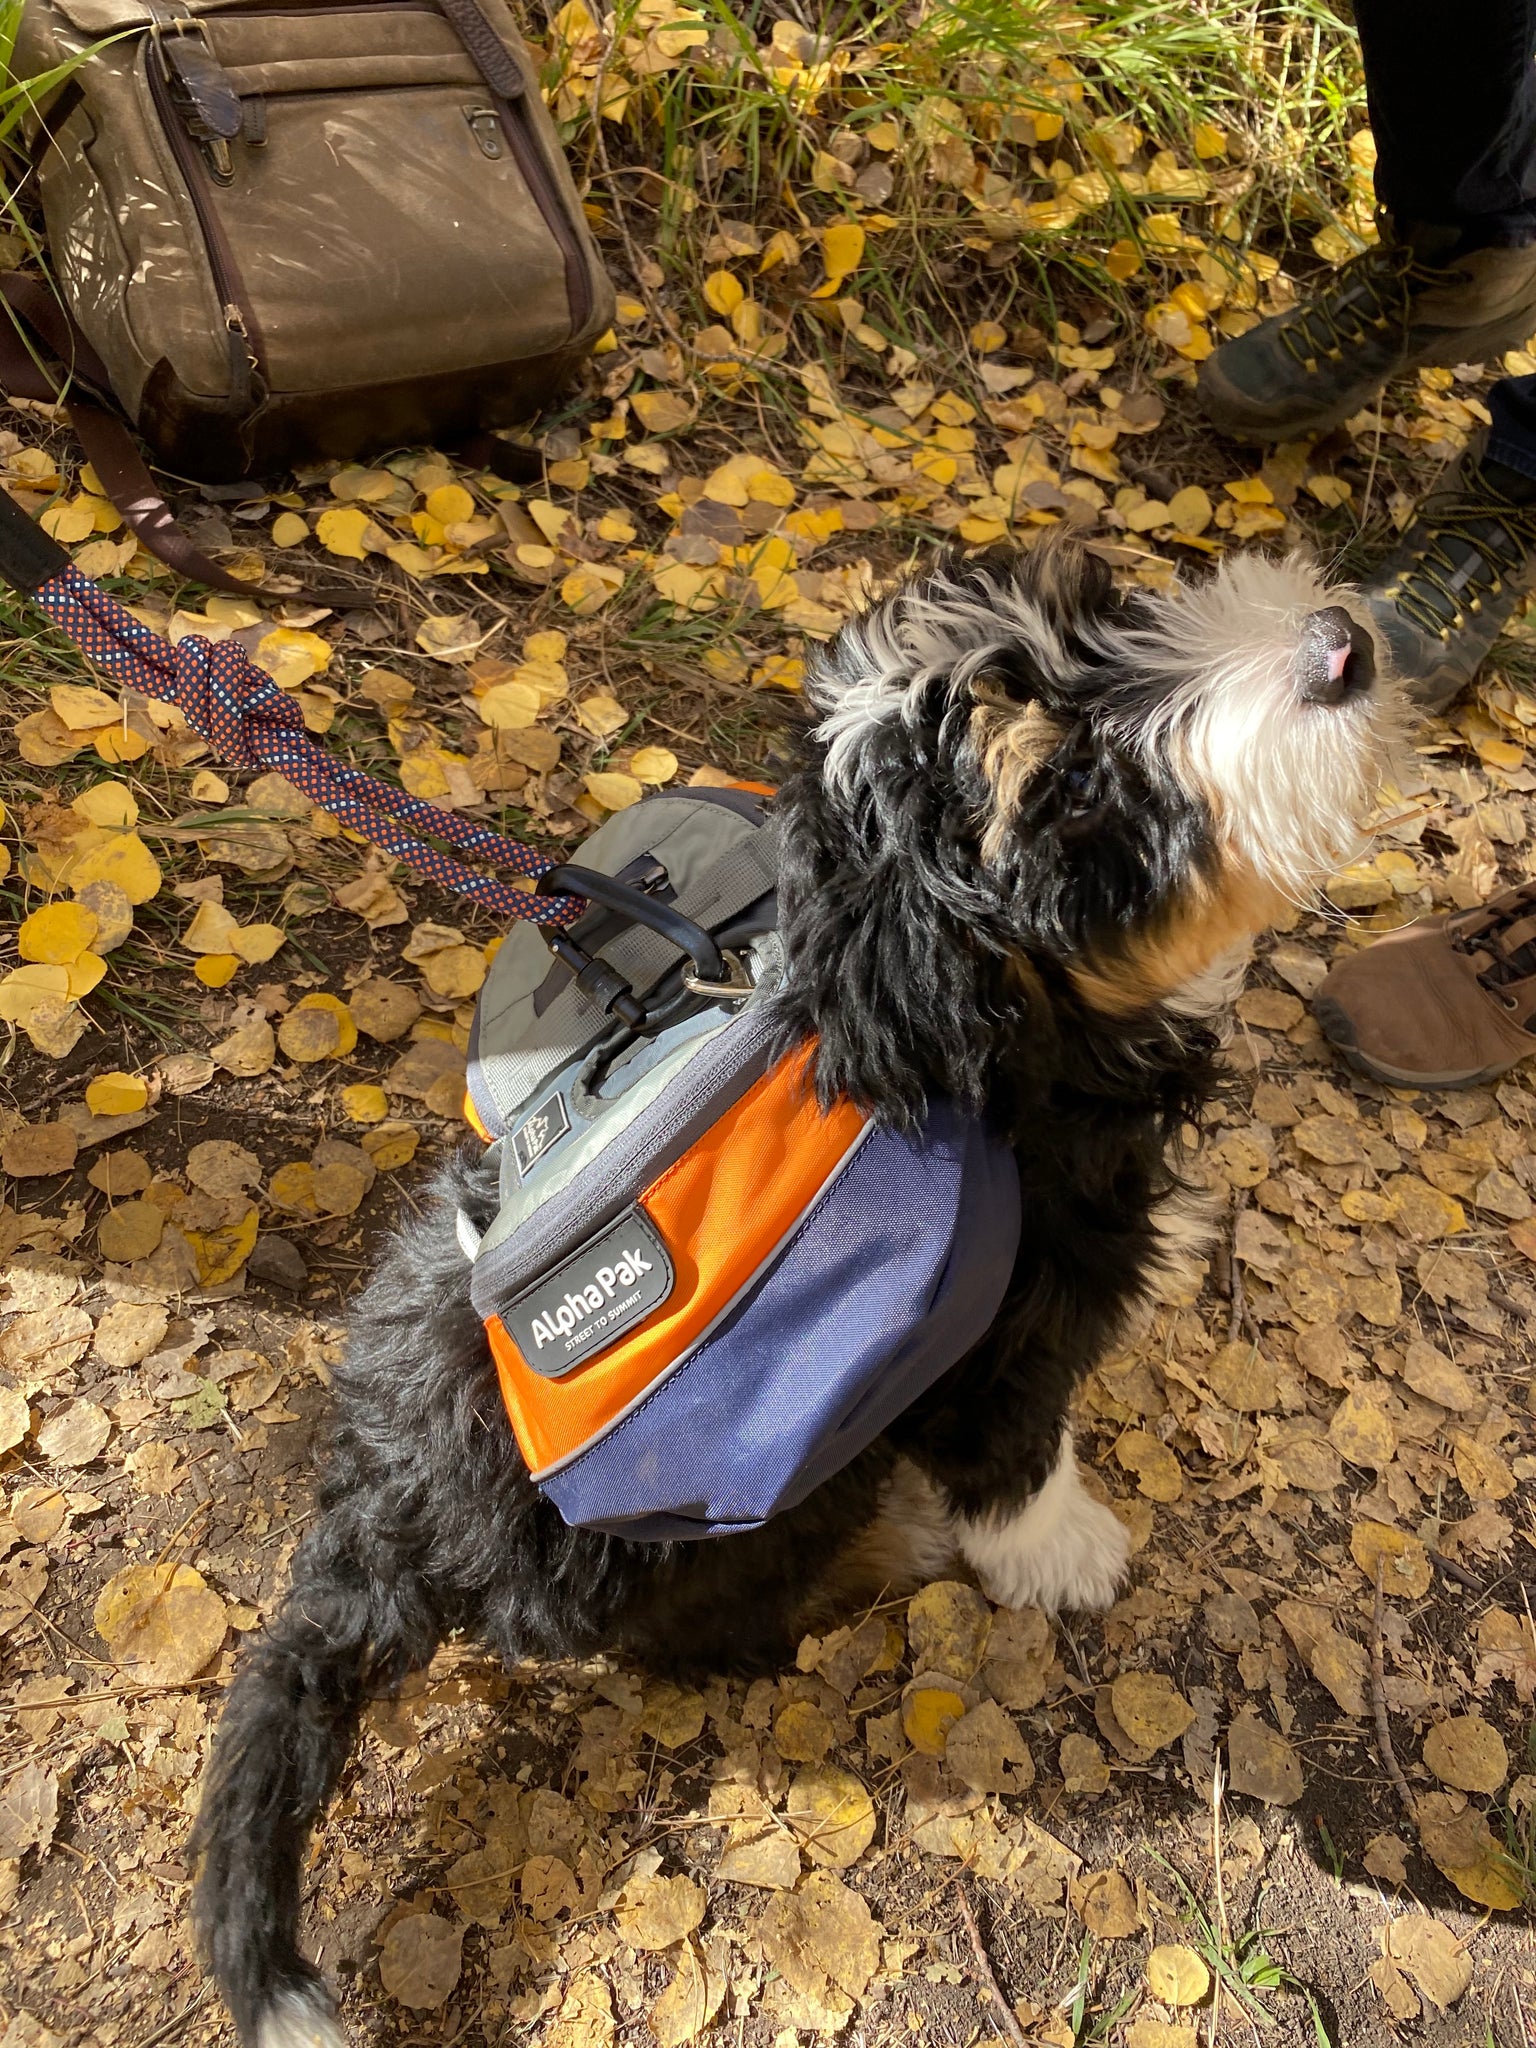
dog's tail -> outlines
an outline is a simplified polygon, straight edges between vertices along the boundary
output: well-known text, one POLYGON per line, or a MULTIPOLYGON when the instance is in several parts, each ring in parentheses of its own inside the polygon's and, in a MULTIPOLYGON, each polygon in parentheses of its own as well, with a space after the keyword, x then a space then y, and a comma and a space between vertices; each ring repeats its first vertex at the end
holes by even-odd
POLYGON ((231 1686, 206 1773, 192 1846, 201 1863, 192 1907, 199 1941, 243 2040, 251 2048, 344 2048, 333 2002, 319 1973, 297 1949, 301 1865, 306 1837, 345 1766, 364 1703, 376 1691, 396 1687, 407 1671, 430 1660, 438 1632, 411 1578, 386 1579, 349 1562, 334 1525, 322 1521, 296 1553, 292 1587, 268 1630, 249 1650, 231 1686))

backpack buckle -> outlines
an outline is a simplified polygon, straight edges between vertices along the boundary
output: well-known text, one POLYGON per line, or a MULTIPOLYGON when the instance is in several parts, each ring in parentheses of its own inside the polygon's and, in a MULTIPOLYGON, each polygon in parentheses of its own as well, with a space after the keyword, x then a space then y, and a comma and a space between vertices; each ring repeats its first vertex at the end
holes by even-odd
POLYGON ((234 172, 230 143, 241 134, 245 123, 243 104, 227 71, 216 56, 202 21, 179 15, 173 18, 158 17, 150 23, 151 41, 173 103, 188 134, 199 144, 217 181, 231 183, 234 172))

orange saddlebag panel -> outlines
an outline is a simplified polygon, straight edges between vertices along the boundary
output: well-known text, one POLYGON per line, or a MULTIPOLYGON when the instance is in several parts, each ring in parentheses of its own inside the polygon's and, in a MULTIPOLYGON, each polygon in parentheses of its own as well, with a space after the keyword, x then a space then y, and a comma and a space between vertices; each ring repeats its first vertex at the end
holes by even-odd
POLYGON ((533 1372, 498 1316, 486 1323, 506 1406, 527 1464, 536 1478, 602 1434, 702 1336, 782 1243, 847 1156, 866 1125, 863 1113, 845 1102, 823 1115, 807 1082, 808 1049, 779 1062, 645 1191, 639 1204, 660 1235, 674 1264, 675 1282, 667 1300, 611 1347, 557 1379, 533 1372))

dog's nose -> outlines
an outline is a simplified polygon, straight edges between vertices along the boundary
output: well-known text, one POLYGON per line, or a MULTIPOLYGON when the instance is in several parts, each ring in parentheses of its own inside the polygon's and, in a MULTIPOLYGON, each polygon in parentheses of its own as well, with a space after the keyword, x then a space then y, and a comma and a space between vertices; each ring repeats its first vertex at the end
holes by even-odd
POLYGON ((1375 677, 1375 654, 1370 634, 1340 606, 1331 606, 1313 613, 1304 621, 1301 631, 1297 673, 1299 693, 1305 702, 1335 706, 1370 689, 1375 677))

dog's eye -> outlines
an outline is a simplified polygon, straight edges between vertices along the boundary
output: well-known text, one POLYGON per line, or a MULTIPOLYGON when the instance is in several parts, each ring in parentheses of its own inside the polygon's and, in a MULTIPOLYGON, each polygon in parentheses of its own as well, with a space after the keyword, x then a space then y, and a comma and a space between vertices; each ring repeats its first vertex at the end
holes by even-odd
POLYGON ((1067 794, 1076 800, 1084 800, 1090 795, 1093 785, 1093 771, 1086 766, 1069 767, 1064 773, 1063 780, 1067 794))

